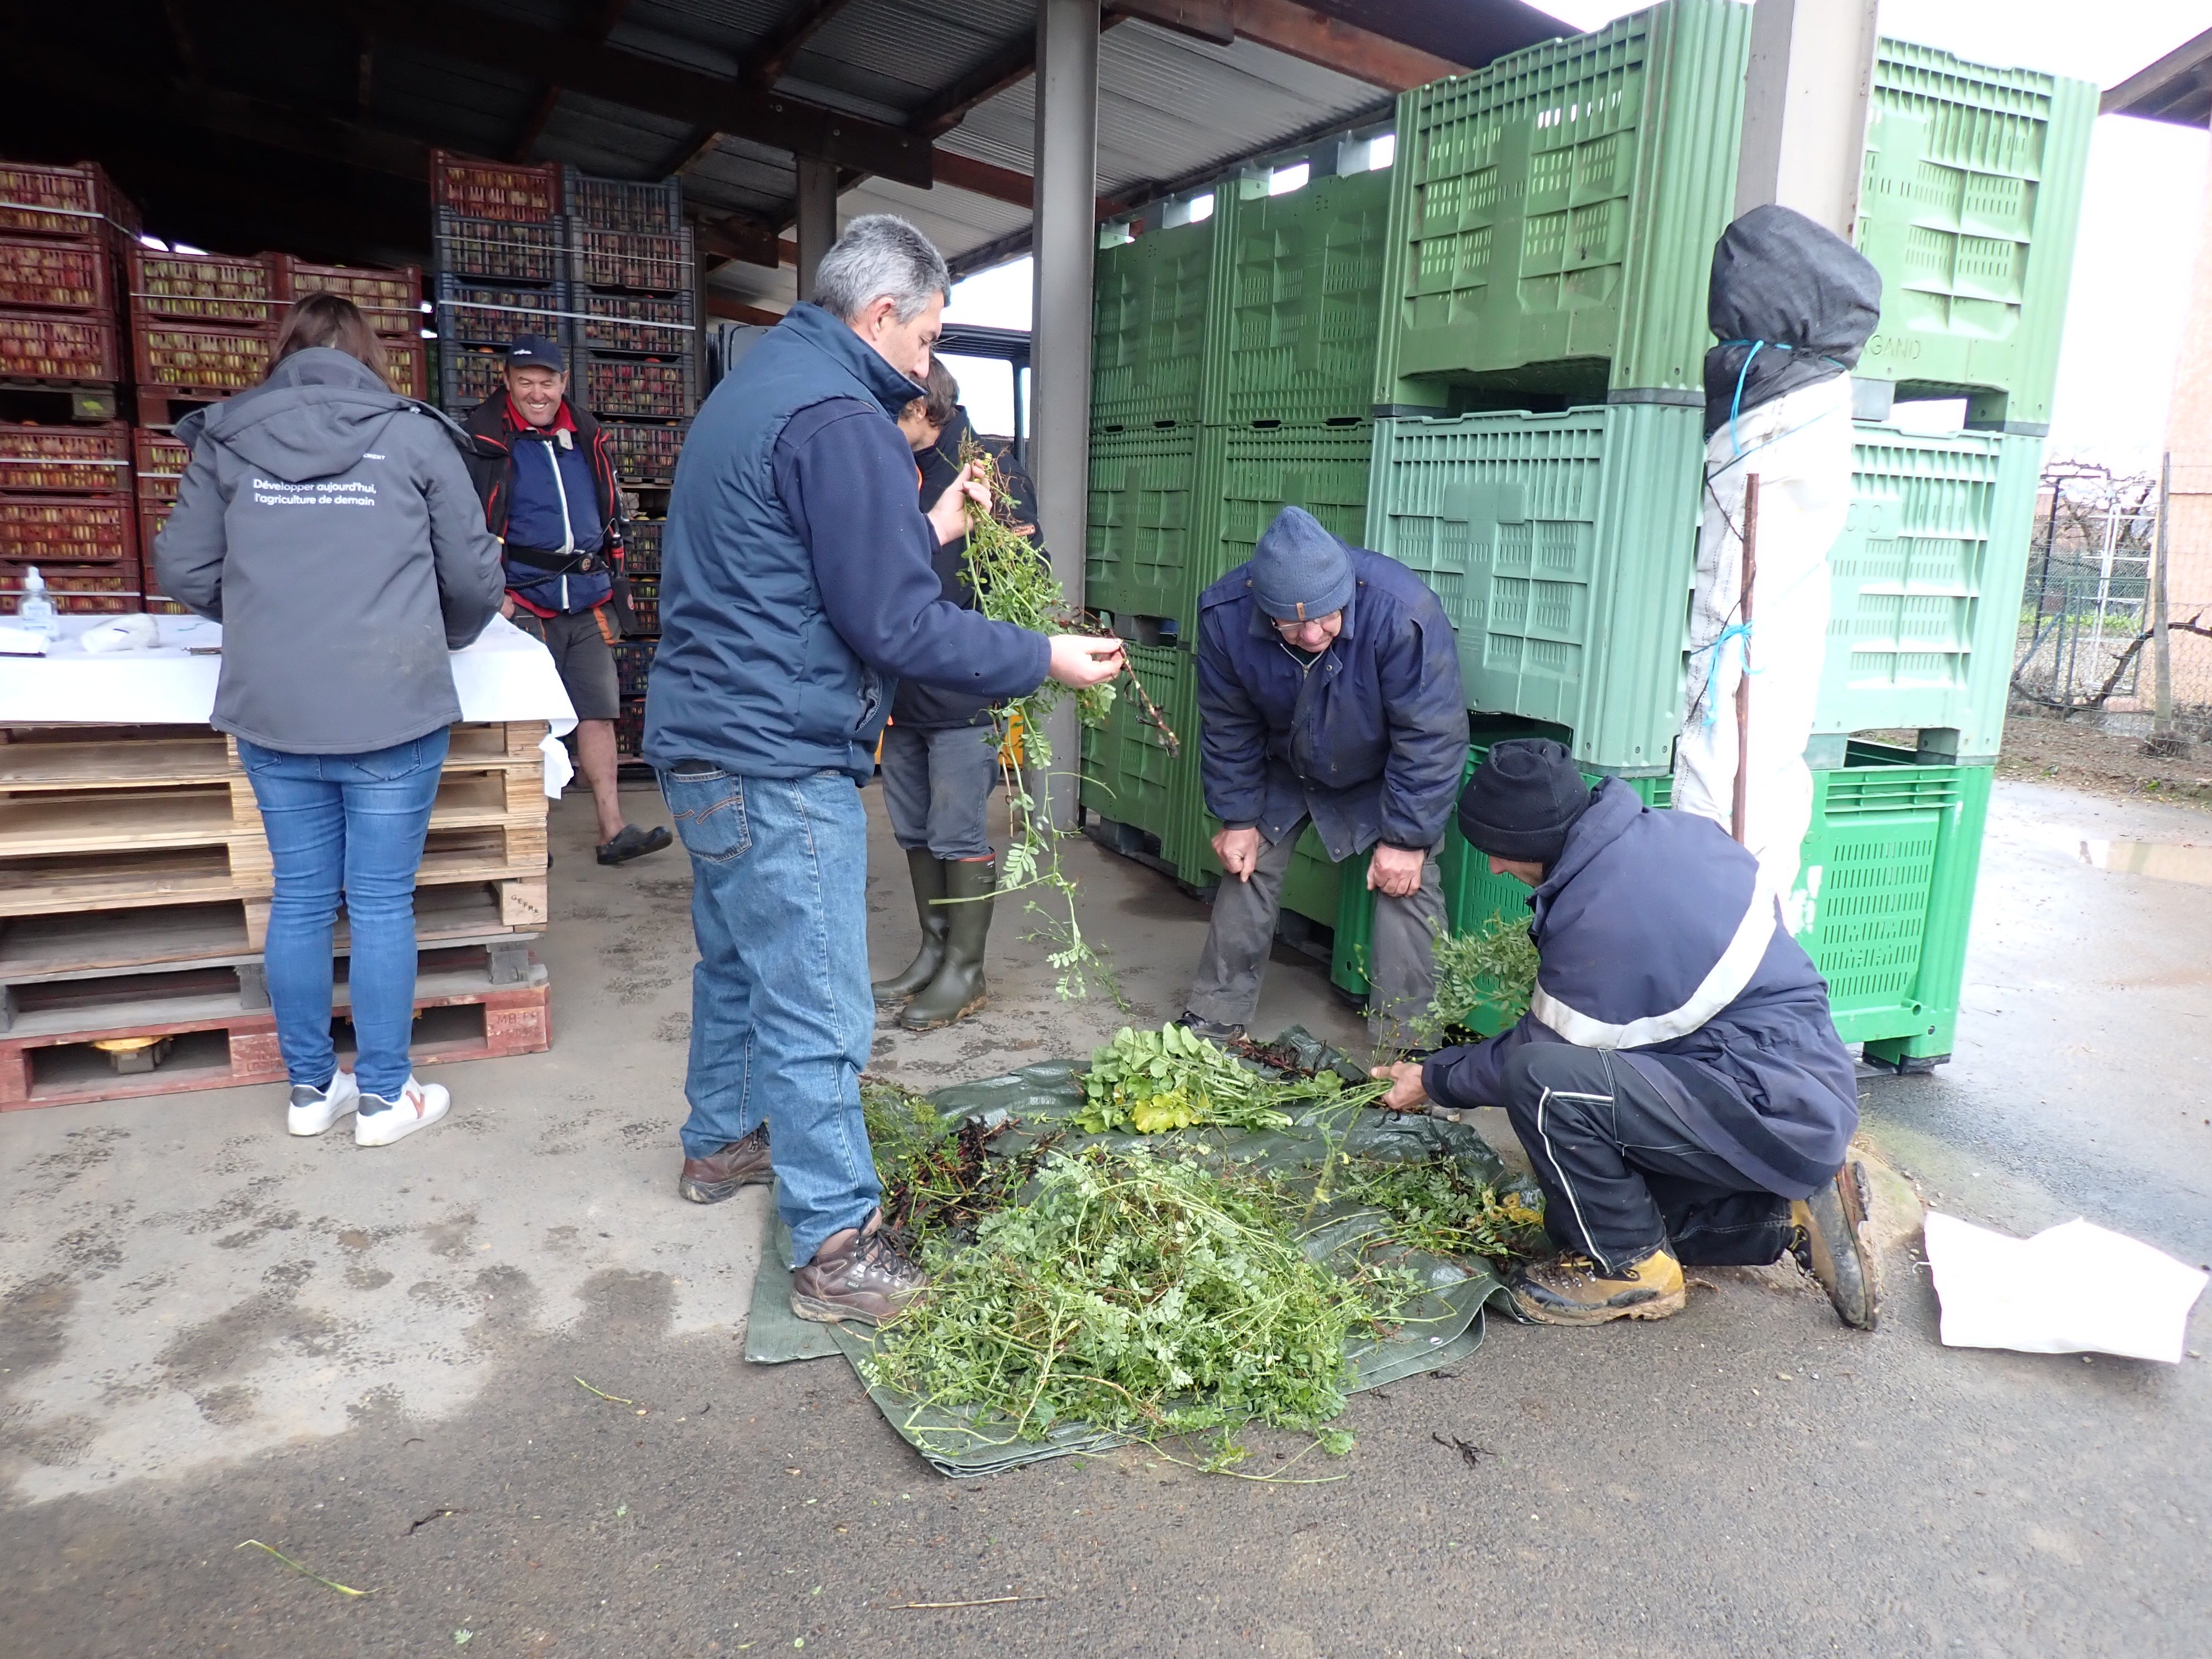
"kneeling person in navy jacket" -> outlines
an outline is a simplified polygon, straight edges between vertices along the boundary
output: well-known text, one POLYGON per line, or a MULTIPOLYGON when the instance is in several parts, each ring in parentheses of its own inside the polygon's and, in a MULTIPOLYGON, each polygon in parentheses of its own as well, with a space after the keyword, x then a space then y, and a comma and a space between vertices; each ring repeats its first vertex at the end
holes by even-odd
POLYGON ((1757 860, 1708 818, 1649 808, 1617 778, 1589 789, 1564 746, 1521 738, 1495 744, 1460 797, 1457 822, 1493 871, 1528 883, 1540 969, 1528 1012, 1499 1036, 1376 1071, 1394 1079, 1390 1109, 1504 1107, 1547 1194, 1547 1228, 1563 1254, 1525 1270, 1511 1288, 1517 1308, 1535 1321, 1571 1325, 1668 1316, 1685 1305, 1682 1265, 1768 1265, 1790 1250, 1820 1279, 1845 1322, 1871 1329, 1878 1314, 1876 1263, 1866 1231, 1865 1171, 1846 1156, 1857 1121, 1855 1071, 1832 1023, 1825 981, 1781 921, 1775 894, 1760 886, 1757 860))

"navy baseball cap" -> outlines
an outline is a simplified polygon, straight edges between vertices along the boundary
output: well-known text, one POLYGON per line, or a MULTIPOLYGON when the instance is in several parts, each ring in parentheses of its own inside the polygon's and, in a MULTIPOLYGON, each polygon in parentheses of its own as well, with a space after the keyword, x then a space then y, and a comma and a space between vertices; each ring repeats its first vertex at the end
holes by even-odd
POLYGON ((507 367, 530 366, 544 368, 563 374, 566 371, 565 358, 557 343, 548 337, 538 335, 524 335, 515 339, 507 349, 507 367))

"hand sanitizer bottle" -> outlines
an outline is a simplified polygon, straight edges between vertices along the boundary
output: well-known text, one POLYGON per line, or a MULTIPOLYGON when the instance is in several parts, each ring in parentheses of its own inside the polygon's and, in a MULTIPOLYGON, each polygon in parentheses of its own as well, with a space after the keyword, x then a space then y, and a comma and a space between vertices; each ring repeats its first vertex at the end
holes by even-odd
POLYGON ((41 574, 35 565, 27 569, 24 590, 18 608, 18 622, 24 628, 53 638, 58 632, 55 611, 41 574))

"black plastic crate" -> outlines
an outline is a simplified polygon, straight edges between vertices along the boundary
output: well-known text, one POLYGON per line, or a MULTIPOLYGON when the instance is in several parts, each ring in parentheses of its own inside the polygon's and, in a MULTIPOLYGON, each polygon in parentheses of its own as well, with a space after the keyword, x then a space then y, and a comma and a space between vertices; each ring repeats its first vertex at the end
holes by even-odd
POLYGON ((635 577, 657 577, 661 568, 662 544, 665 520, 631 518, 624 526, 624 566, 629 574, 635 577))
POLYGON ((635 758, 641 751, 646 704, 643 698, 623 700, 615 723, 615 734, 618 755, 635 758))
POLYGON ((436 277, 434 301, 434 330, 442 342, 503 346, 522 334, 544 335, 565 341, 572 312, 566 284, 532 285, 479 283, 447 273, 436 277))
POLYGON ((693 235, 688 225, 668 234, 641 234, 599 229, 571 222, 568 225, 568 279, 587 287, 672 293, 689 292, 695 288, 696 267, 693 235))
POLYGON ((578 289, 572 305, 574 337, 580 349, 593 352, 611 352, 665 356, 694 355, 696 340, 694 292, 658 295, 578 289))
POLYGON ((657 648, 657 640, 625 640, 616 643, 613 647, 620 695, 626 698, 644 696, 653 656, 657 648))
POLYGON ((459 417, 503 387, 504 349, 499 347, 440 339, 437 360, 439 372, 438 405, 447 413, 459 417))
POLYGON ((441 275, 547 284, 561 282, 567 276, 567 228, 564 222, 523 222, 464 217, 447 208, 437 209, 434 228, 434 265, 441 275))
POLYGON ((612 449, 618 478, 625 483, 653 484, 671 483, 688 425, 683 422, 653 422, 603 421, 612 449))
POLYGON ((573 368, 571 385, 588 409, 599 419, 636 417, 682 420, 696 411, 696 364, 690 354, 654 357, 586 353, 573 368))
POLYGON ((633 578, 630 582, 631 604, 637 631, 640 635, 657 636, 660 630, 658 578, 633 578))
POLYGON ((575 222, 592 228, 637 235, 674 234, 684 228, 682 188, 678 178, 647 183, 600 178, 565 165, 562 170, 562 210, 575 222))

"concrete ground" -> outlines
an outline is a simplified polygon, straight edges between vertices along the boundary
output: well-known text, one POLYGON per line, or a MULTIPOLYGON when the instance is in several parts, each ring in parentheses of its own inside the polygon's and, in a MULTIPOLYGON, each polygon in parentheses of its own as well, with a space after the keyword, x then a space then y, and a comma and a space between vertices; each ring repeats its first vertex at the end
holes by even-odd
MULTIPOLYGON (((841 1360, 758 1370, 738 1358, 765 1195, 700 1210, 673 1194, 692 955, 680 853, 612 872, 590 862, 586 805, 556 809, 550 1054, 441 1068, 457 1100, 451 1122, 387 1152, 285 1137, 277 1090, 236 1091, 0 1115, 0 1651, 38 1656, 705 1654, 1331 1655, 2202 1654, 2211 1624, 2212 1368, 1944 1349, 1910 1243, 1890 1255, 1888 1319, 1874 1336, 1846 1331, 1796 1272, 1698 1273, 1688 1311, 1668 1322, 1573 1333, 1497 1324, 1473 1360, 1352 1401, 1353 1453, 1289 1485, 1200 1476, 1142 1449, 959 1486, 936 1477, 887 1429, 841 1360), (295 1574, 254 1539, 362 1597, 295 1574)), ((2212 816, 2006 781, 1996 790, 1958 1057, 1936 1076, 1870 1085, 1864 1134, 1936 1207, 2020 1233, 2083 1213, 2198 1262, 2212 1258, 2212 887, 2110 872, 2082 861, 2082 839, 2207 842, 2212 816)), ((1121 1020, 1109 1006, 1055 1004, 1013 915, 994 934, 991 1010, 945 1033, 878 1036, 876 1066, 926 1087, 1090 1047, 1121 1020)), ((1203 908, 1152 873, 1082 845, 1069 854, 1141 1020, 1172 1017, 1204 929, 1203 908)), ((1357 1029, 1312 968, 1286 955, 1272 972, 1259 1029, 1298 1022, 1343 1041, 1357 1029)), ((915 931, 900 865, 878 820, 871 897, 879 963, 902 963, 915 931)), ((1255 1435, 1260 1473, 1297 1444, 1255 1435)), ((2191 1346, 2212 1350, 2212 1314, 2198 1309, 2191 1346)))

